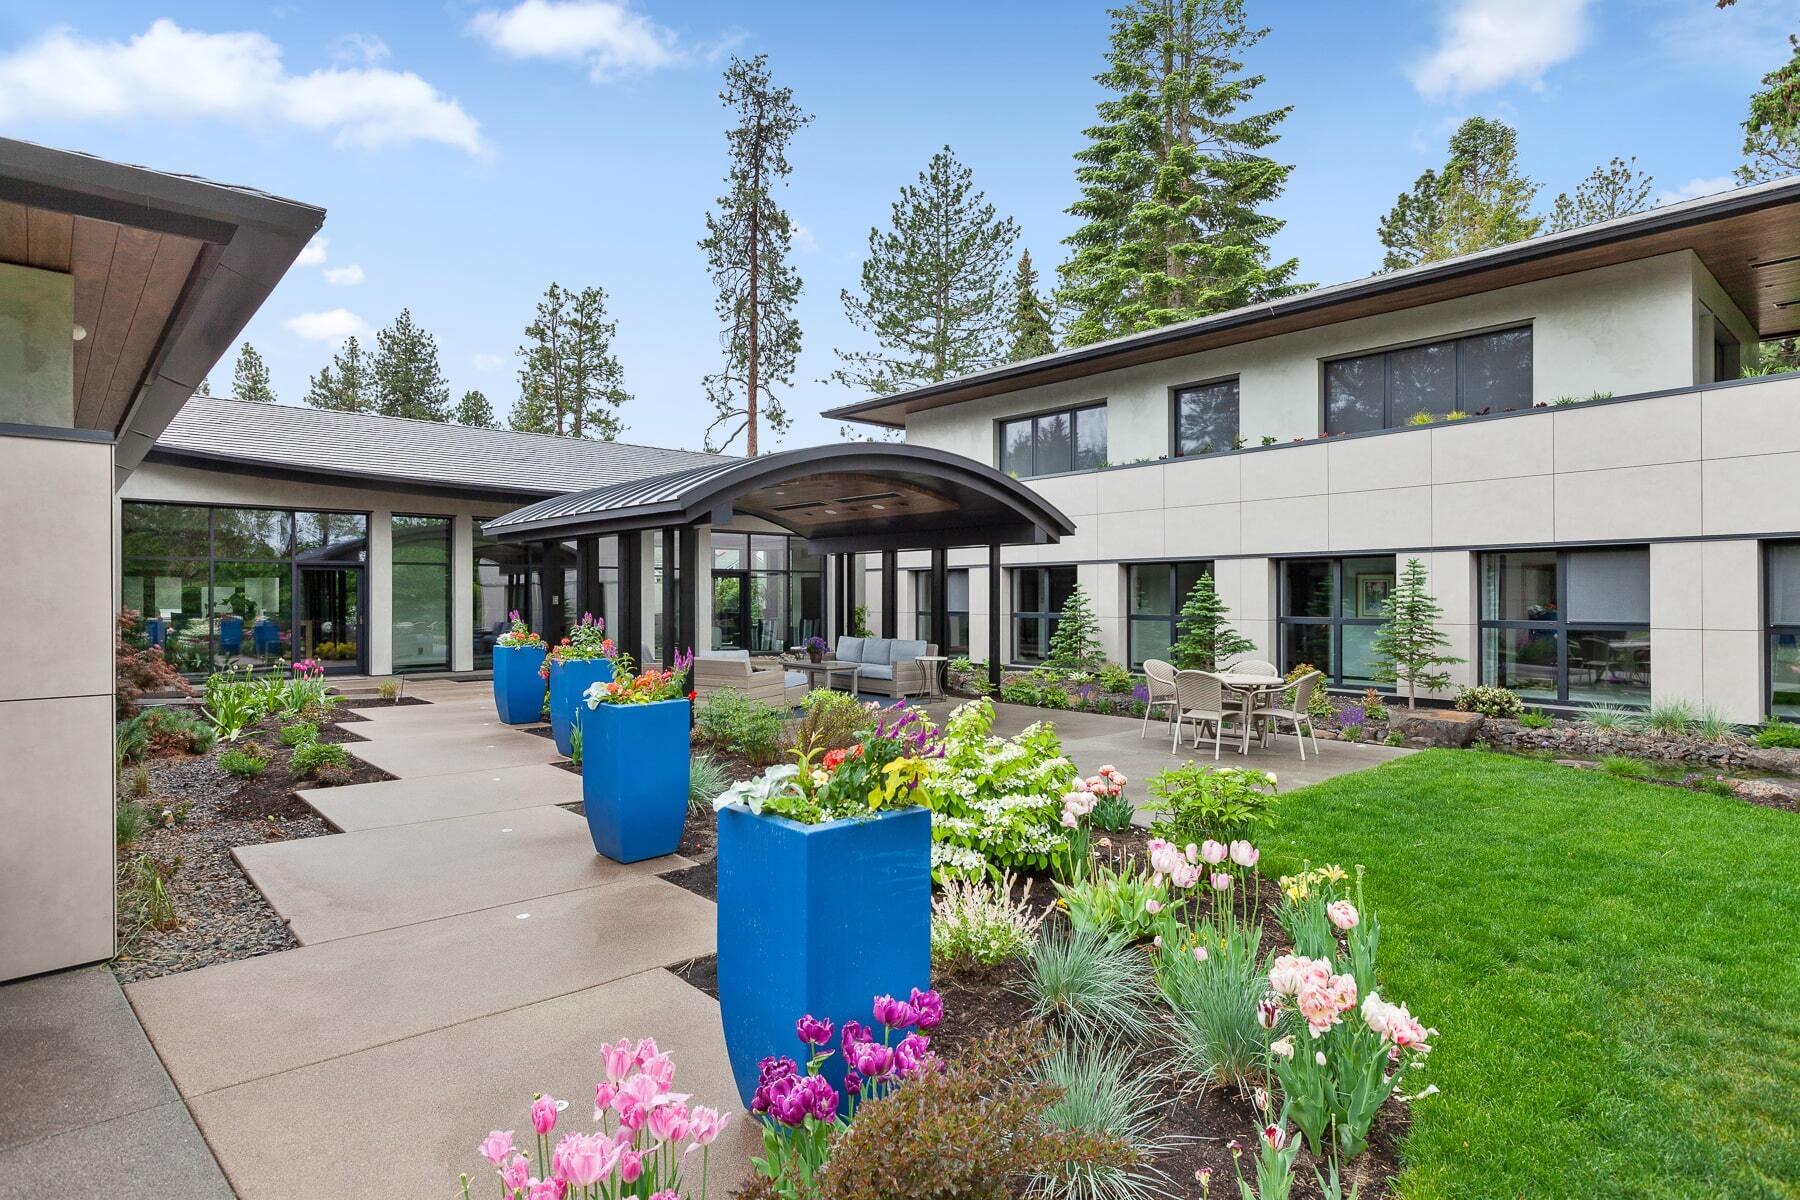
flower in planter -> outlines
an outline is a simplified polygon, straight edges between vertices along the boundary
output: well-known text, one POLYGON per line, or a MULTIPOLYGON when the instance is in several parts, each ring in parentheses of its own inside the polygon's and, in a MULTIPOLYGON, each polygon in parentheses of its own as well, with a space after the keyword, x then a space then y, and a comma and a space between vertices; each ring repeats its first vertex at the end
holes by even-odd
POLYGON ((518 610, 513 610, 508 615, 511 628, 496 639, 496 645, 511 649, 526 647, 542 648, 545 644, 541 636, 530 630, 522 619, 518 610))
POLYGON ((694 660, 693 651, 676 651, 669 669, 650 669, 632 674, 634 665, 629 655, 618 653, 612 654, 615 676, 610 682, 592 684, 582 698, 590 710, 597 710, 601 704, 646 704, 691 697, 692 693, 686 688, 686 676, 694 660))

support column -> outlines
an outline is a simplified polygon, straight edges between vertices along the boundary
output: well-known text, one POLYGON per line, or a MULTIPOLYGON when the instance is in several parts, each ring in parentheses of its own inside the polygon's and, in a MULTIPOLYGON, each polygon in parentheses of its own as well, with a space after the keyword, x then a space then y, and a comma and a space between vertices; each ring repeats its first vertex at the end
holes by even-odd
POLYGON ((474 590, 473 519, 465 514, 452 517, 452 529, 450 571, 450 664, 453 671, 469 671, 473 669, 473 608, 474 590))
POLYGON ((671 648, 678 633, 676 618, 679 602, 677 575, 679 564, 677 528, 665 526, 660 532, 661 568, 659 607, 661 626, 661 637, 657 639, 653 657, 665 666, 672 654, 671 648))
POLYGON ((997 690, 1001 683, 1001 585, 1002 573, 1000 544, 994 543, 989 546, 987 575, 988 582, 988 673, 990 685, 997 690))
POLYGON ((881 553, 881 615, 880 622, 881 636, 889 639, 898 638, 898 553, 894 550, 886 550, 881 553))
POLYGON ((678 543, 679 571, 677 581, 677 596, 675 634, 665 653, 664 666, 668 665, 678 650, 693 651, 697 647, 696 625, 698 606, 699 563, 698 552, 699 540, 694 529, 691 527, 675 531, 678 543))
POLYGON ((617 625, 613 635, 619 648, 639 663, 644 662, 644 565, 645 545, 641 533, 634 531, 619 535, 618 558, 620 572, 619 611, 615 617, 617 625))
POLYGON ((392 512, 381 508, 369 513, 368 544, 366 571, 367 616, 366 621, 367 666, 370 674, 378 676, 392 674, 392 512))
POLYGON ((948 644, 948 624, 947 549, 940 547, 931 549, 928 583, 931 593, 932 620, 931 625, 931 641, 941 655, 948 644))

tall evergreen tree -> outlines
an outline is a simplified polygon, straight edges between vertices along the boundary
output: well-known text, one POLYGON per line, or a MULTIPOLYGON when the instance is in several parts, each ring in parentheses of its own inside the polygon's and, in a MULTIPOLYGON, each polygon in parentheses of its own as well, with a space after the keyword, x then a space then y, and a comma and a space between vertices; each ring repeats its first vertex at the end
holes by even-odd
POLYGON ((209 397, 212 395, 209 377, 203 377, 195 390, 195 395, 209 397))
POLYGON ((1800 173, 1800 36, 1789 35, 1790 56, 1788 62, 1762 77, 1763 87, 1750 97, 1748 115, 1742 124, 1745 134, 1742 150, 1747 162, 1734 172, 1741 183, 1750 184, 1800 173))
POLYGON ((1217 670, 1233 658, 1255 649, 1255 644, 1238 633, 1227 621, 1229 609, 1217 594, 1211 574, 1201 573, 1180 611, 1177 629, 1177 639, 1170 651, 1174 665, 1179 669, 1217 670))
POLYGON ((1420 559, 1411 557, 1383 606, 1383 624, 1378 630, 1372 647, 1377 681, 1406 683, 1409 709, 1417 709, 1417 688, 1442 689, 1449 684, 1449 674, 1438 669, 1465 660, 1441 653, 1450 641, 1438 628, 1444 612, 1428 591, 1426 572, 1420 559))
POLYGON ((1449 158, 1442 172, 1427 169, 1381 220, 1378 236, 1386 249, 1381 269, 1394 270, 1515 242, 1537 235, 1544 221, 1530 212, 1540 186, 1518 172, 1516 131, 1502 122, 1482 117, 1465 119, 1449 140, 1449 158))
POLYGON ((623 370, 611 347, 617 324, 606 320, 605 292, 594 285, 573 293, 552 281, 525 331, 527 343, 518 349, 520 394, 509 417, 509 425, 516 430, 613 441, 625 427, 616 410, 632 398, 623 385, 623 370))
POLYGON ((1084 591, 1078 584, 1072 589, 1061 611, 1047 648, 1046 667, 1052 670, 1068 672, 1095 672, 1104 664, 1104 654, 1099 641, 1097 622, 1084 591))
POLYGON ((474 388, 465 392, 458 404, 454 414, 455 423, 462 426, 476 428, 497 428, 497 423, 492 406, 483 392, 474 388))
POLYGON ((415 323, 409 309, 404 308, 391 324, 377 333, 377 347, 371 371, 376 411, 385 416, 444 422, 449 419, 450 402, 449 387, 439 365, 435 339, 415 323))
POLYGON ((1556 232, 1604 221, 1644 211, 1651 207, 1650 197, 1654 186, 1653 176, 1636 169, 1636 156, 1627 159, 1616 156, 1609 163, 1595 168, 1577 187, 1573 195, 1561 192, 1555 199, 1549 221, 1549 232, 1556 232))
POLYGON ((1076 154, 1081 197, 1068 211, 1084 224, 1066 240, 1073 254, 1062 266, 1061 304, 1073 314, 1066 331, 1067 344, 1079 345, 1202 316, 1304 290, 1293 282, 1297 260, 1270 263, 1269 241, 1284 224, 1260 210, 1280 194, 1292 168, 1265 156, 1290 108, 1243 114, 1264 76, 1245 74, 1241 57, 1268 32, 1247 28, 1242 0, 1131 0, 1115 10, 1106 69, 1095 78, 1112 94, 1098 104, 1098 122, 1084 133, 1090 144, 1076 154))
POLYGON ((788 262, 793 226, 786 212, 775 202, 774 191, 792 172, 785 153, 794 134, 813 119, 794 105, 791 88, 773 86, 765 54, 746 61, 734 55, 726 72, 721 102, 735 113, 737 123, 727 131, 728 161, 725 192, 706 216, 707 236, 701 242, 717 292, 715 308, 723 324, 724 365, 702 381, 717 416, 705 433, 708 449, 722 449, 743 432, 749 456, 759 454, 761 425, 780 433, 792 424, 773 386, 790 384, 801 344, 801 330, 792 310, 803 286, 798 274, 788 262))
POLYGON ((311 378, 305 402, 312 407, 338 411, 357 412, 371 412, 375 410, 376 398, 368 359, 355 336, 350 335, 330 363, 311 378))
POLYGON ((263 403, 275 403, 276 399, 268 369, 261 356, 251 344, 246 342, 242 346, 233 373, 233 396, 239 400, 263 403))
POLYGON ((947 145, 934 154, 916 182, 902 187, 887 230, 871 228, 861 275, 861 295, 846 289, 839 294, 851 325, 875 336, 879 351, 835 351, 842 365, 829 378, 866 394, 885 395, 980 369, 1001 360, 1007 317, 1004 275, 1019 230, 1012 218, 1003 218, 973 185, 972 174, 947 145))
POLYGON ((1030 253, 1027 249, 1021 255, 1012 278, 1013 302, 1006 329, 1008 344, 1006 361, 1014 362, 1051 353, 1055 350, 1054 314, 1051 305, 1038 291, 1038 273, 1032 261, 1030 253))

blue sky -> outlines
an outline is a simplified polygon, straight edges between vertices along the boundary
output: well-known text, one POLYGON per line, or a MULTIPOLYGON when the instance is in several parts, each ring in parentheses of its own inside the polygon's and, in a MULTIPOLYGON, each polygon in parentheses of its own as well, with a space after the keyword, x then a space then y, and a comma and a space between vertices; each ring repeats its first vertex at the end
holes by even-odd
MULTIPOLYGON (((789 447, 836 437, 817 411, 858 397, 819 381, 834 367, 833 346, 858 347, 837 295, 856 280, 869 229, 940 144, 951 144, 1049 273, 1072 226, 1073 154, 1092 115, 1108 23, 1103 3, 740 4, 660 1, 494 0, 443 4, 236 3, 8 5, 0 15, 0 129, 8 135, 270 190, 328 208, 322 255, 295 267, 246 332, 270 364, 279 397, 295 403, 344 330, 384 326, 403 305, 436 337, 454 392, 479 386, 503 413, 514 397, 514 349, 546 283, 607 288, 632 401, 624 413, 629 441, 695 447, 710 416, 698 381, 719 359, 712 290, 696 243, 722 175, 724 113, 715 100, 724 53, 762 53, 817 121, 797 137, 786 204, 798 224, 805 350, 786 404, 796 419, 789 447)), ((1800 1, 1746 0, 1721 13, 1710 0, 1619 3, 1462 0, 1371 5, 1251 2, 1251 18, 1272 27, 1250 62, 1268 77, 1260 103, 1295 106, 1274 153, 1298 166, 1274 212, 1288 222, 1276 250, 1299 258, 1302 278, 1323 284, 1366 274, 1379 260, 1376 220, 1422 169, 1441 161, 1446 134, 1465 115, 1492 114, 1519 127, 1524 169, 1546 185, 1542 205, 1613 154, 1635 154, 1668 198, 1720 190, 1739 161, 1739 120, 1759 76, 1786 59, 1786 34, 1800 30, 1800 1)))

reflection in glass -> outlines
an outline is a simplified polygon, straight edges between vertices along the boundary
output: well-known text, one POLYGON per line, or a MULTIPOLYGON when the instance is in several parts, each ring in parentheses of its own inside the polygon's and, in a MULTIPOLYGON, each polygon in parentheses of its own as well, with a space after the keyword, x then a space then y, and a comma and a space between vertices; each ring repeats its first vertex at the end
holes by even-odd
POLYGON ((122 565, 121 606, 141 613, 139 625, 130 636, 135 644, 162 647, 166 658, 184 673, 206 673, 213 669, 212 639, 207 610, 209 563, 205 561, 129 560, 122 565))
POLYGON ((1489 685, 1508 688, 1529 699, 1556 700, 1558 691, 1558 658, 1559 634, 1553 629, 1506 628, 1489 628, 1482 631, 1482 677, 1489 685))
MULTIPOLYGON (((213 567, 213 591, 217 663, 222 670, 247 665, 267 666, 291 654, 292 568, 285 562, 216 562, 213 567)), ((356 641, 350 638, 346 653, 334 652, 314 657, 356 659, 356 641)))
POLYGON ((1568 633, 1568 692, 1570 701, 1641 706, 1649 702, 1651 650, 1648 630, 1614 630, 1570 629, 1568 633))
POLYGON ((1326 430, 1331 433, 1355 433, 1384 428, 1385 419, 1385 389, 1383 356, 1378 355, 1329 362, 1325 368, 1325 408, 1326 430))
POLYGON ((1071 418, 1070 413, 1055 413, 1035 418, 1035 434, 1034 473, 1040 475, 1072 470, 1072 441, 1071 418))
POLYGON ((211 557, 208 508, 153 503, 125 502, 122 507, 122 553, 125 558, 206 558, 211 557))
POLYGON ((1333 612, 1332 562, 1326 559, 1287 560, 1282 566, 1283 578, 1281 616, 1330 617, 1333 612))
POLYGON ((1455 344, 1446 342, 1394 351, 1388 357, 1389 385, 1389 421, 1395 426, 1406 424, 1415 414, 1423 413, 1440 416, 1457 408, 1455 344))
POLYGON ((1239 435, 1239 382, 1233 379, 1179 390, 1175 393, 1176 423, 1176 455, 1204 454, 1232 449, 1239 435))
POLYGON ((1460 346, 1460 397, 1458 407, 1469 413, 1501 412, 1532 407, 1532 340, 1530 328, 1518 328, 1463 339, 1460 346))
POLYGON ((1324 671, 1330 679, 1332 627, 1326 624, 1310 625, 1289 625, 1282 626, 1282 670, 1284 674, 1303 663, 1324 671))
POLYGON ((523 543, 504 543, 486 537, 480 531, 484 518, 476 518, 473 542, 473 574, 471 635, 472 663, 476 669, 490 668, 497 638, 510 628, 509 613, 516 610, 529 622, 529 546, 523 543))
POLYGON ((297 512, 295 518, 295 554, 297 559, 314 561, 367 562, 367 516, 357 513, 297 512))
POLYGON ((1800 719, 1800 633, 1783 631, 1771 634, 1769 640, 1771 703, 1771 712, 1776 716, 1791 720, 1800 719))
POLYGON ((1532 621, 1555 620, 1558 614, 1557 585, 1557 554, 1553 551, 1528 551, 1484 555, 1483 560, 1482 618, 1487 620, 1532 621))
POLYGON ((449 667, 449 587, 450 521, 448 517, 394 515, 392 520, 392 666, 396 672, 437 668, 449 667))
POLYGON ((214 512, 214 557, 222 559, 287 559, 292 557, 290 515, 288 511, 242 508, 216 508, 214 512))

